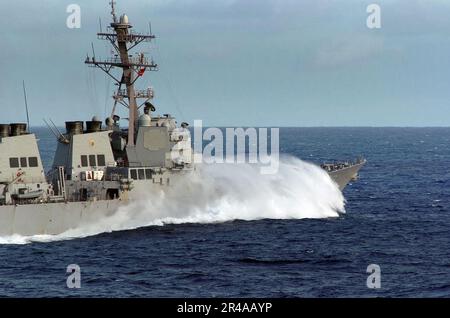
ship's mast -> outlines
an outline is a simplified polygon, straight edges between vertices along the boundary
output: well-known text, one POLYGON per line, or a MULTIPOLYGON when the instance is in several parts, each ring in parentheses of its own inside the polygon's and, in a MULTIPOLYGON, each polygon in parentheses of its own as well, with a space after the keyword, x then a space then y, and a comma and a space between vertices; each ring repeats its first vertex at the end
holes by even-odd
MULTIPOLYGON (((135 56, 130 55, 130 51, 142 42, 149 42, 156 37, 151 34, 140 34, 132 32, 132 26, 128 21, 128 17, 124 14, 117 19, 115 8, 115 0, 110 1, 111 9, 111 13, 113 21, 108 28, 110 32, 105 33, 101 32, 97 34, 100 40, 109 40, 116 52, 113 57, 105 60, 97 60, 94 52, 92 57, 87 57, 85 63, 99 68, 109 75, 118 84, 118 88, 117 92, 114 96, 115 104, 120 103, 129 109, 128 146, 135 146, 135 129, 138 117, 138 110, 142 105, 153 97, 153 93, 152 89, 136 91, 133 84, 143 75, 146 70, 157 71, 157 65, 146 57, 144 53, 140 53, 135 56), (115 76, 112 72, 115 67, 123 69, 120 79, 115 76), (146 99, 138 108, 137 103, 137 99, 146 99), (122 85, 125 85, 126 89, 122 90, 122 85), (128 98, 128 103, 124 100, 128 98)), ((112 116, 116 108, 114 107, 112 116)))

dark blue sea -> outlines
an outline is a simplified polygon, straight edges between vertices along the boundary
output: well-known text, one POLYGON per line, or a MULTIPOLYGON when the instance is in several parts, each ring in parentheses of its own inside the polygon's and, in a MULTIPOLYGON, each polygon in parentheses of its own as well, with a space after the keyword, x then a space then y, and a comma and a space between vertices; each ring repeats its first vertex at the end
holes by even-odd
MULTIPOLYGON (((318 164, 329 160, 354 158, 363 154, 369 162, 361 172, 359 181, 345 188, 346 213, 338 218, 320 219, 236 221, 217 224, 191 224, 156 226, 133 230, 108 233, 80 239, 20 245, 0 245, 0 296, 43 297, 89 296, 102 297, 392 297, 450 297, 450 128, 285 128, 280 131, 281 152, 318 164), (69 264, 78 264, 81 268, 81 289, 68 289, 66 285, 66 269, 69 264), (369 289, 366 285, 369 264, 378 264, 381 270, 381 289, 369 289)), ((52 135, 44 129, 39 129, 41 153, 46 165, 50 164, 56 144, 52 135)), ((255 183, 253 191, 260 191, 255 183)))

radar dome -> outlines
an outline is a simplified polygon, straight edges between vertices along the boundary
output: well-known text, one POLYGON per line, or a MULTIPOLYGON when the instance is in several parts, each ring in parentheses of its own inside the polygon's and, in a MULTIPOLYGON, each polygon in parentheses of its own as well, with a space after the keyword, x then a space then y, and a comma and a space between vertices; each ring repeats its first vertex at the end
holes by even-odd
POLYGON ((120 23, 123 24, 127 24, 129 23, 128 16, 125 14, 123 14, 120 18, 120 23))
POLYGON ((109 117, 107 118, 106 118, 105 122, 108 127, 110 127, 114 125, 114 121, 113 118, 109 117))

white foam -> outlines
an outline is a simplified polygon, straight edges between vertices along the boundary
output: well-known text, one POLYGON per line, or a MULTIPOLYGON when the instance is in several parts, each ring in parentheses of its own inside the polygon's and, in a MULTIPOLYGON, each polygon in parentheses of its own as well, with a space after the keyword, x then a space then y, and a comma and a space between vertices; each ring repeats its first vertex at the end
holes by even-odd
POLYGON ((134 229, 149 226, 162 226, 166 224, 201 223, 218 223, 236 220, 285 219, 323 218, 338 217, 340 213, 344 213, 345 200, 337 186, 330 178, 327 173, 318 167, 295 158, 283 158, 278 173, 273 175, 262 175, 258 165, 234 165, 220 164, 199 166, 192 176, 157 192, 144 194, 145 200, 136 201, 119 209, 114 215, 89 225, 72 230, 56 236, 35 236, 29 237, 15 236, 0 238, 0 244, 23 244, 31 242, 45 242, 85 237, 107 232, 134 229))

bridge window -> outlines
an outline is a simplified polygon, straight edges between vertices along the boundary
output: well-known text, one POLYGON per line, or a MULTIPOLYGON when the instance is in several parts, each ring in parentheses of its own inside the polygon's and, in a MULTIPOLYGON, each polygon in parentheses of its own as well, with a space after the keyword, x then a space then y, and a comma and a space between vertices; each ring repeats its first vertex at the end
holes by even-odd
POLYGON ((29 167, 38 167, 38 158, 36 157, 29 157, 28 160, 29 167))
POLYGON ((108 189, 106 195, 106 199, 113 200, 119 198, 119 190, 117 189, 108 189))
POLYGON ((89 155, 89 164, 92 168, 93 167, 97 166, 96 161, 96 156, 94 155, 89 155))
POLYGON ((137 170, 133 169, 129 171, 131 172, 130 173, 131 179, 136 180, 138 180, 137 175, 137 170))
POLYGON ((8 159, 10 160, 10 168, 19 168, 19 159, 17 158, 12 158, 8 159))
POLYGON ((150 169, 146 169, 145 171, 146 179, 151 180, 152 178, 152 170, 150 169))
POLYGON ((84 167, 88 167, 88 159, 86 155, 81 155, 81 166, 84 167))
POLYGON ((139 176, 139 180, 145 180, 145 170, 143 169, 139 169, 138 172, 139 176))
POLYGON ((102 167, 106 166, 106 164, 105 155, 97 155, 97 160, 98 166, 102 167))
POLYGON ((25 157, 21 157, 20 160, 20 164, 22 168, 24 168, 28 167, 27 160, 27 158, 25 157))

